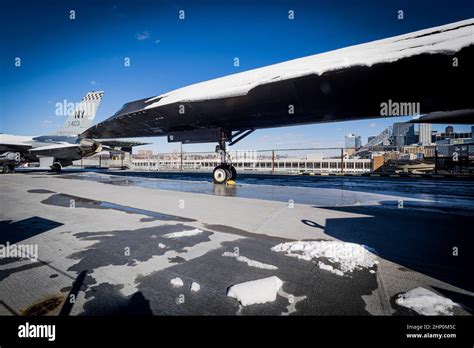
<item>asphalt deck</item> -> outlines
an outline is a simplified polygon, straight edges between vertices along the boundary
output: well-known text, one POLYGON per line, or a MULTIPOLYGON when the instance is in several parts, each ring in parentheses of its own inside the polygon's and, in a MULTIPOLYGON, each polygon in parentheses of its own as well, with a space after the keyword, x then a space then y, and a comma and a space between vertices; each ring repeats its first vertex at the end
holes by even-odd
POLYGON ((408 315, 417 313, 394 303, 398 294, 420 286, 429 289, 463 305, 454 309, 455 315, 471 315, 474 308, 474 288, 470 271, 473 259, 466 247, 473 242, 474 205, 471 195, 474 184, 454 182, 450 186, 419 183, 420 192, 430 185, 429 192, 416 193, 416 181, 379 179, 386 187, 378 190, 367 190, 354 179, 352 185, 337 186, 321 183, 312 188, 299 185, 259 185, 252 183, 229 187, 214 185, 209 182, 120 176, 103 173, 68 173, 57 175, 45 172, 25 172, 0 176, 0 245, 18 243, 38 246, 38 260, 11 258, 0 259, 0 315, 111 315, 115 314, 196 315, 408 315), (270 250, 276 244, 297 240, 336 240, 367 245, 375 250, 379 262, 373 274, 364 268, 342 276, 318 268, 316 263, 293 258, 270 250), (274 302, 241 307, 237 300, 226 296, 227 290, 231 285, 277 275, 285 284, 274 302), (277 270, 252 267, 232 257, 224 257, 223 252, 234 252, 237 248, 241 256, 275 266, 277 270), (173 239, 162 237, 168 233, 197 229, 204 232, 193 236, 173 239), (175 277, 183 279, 184 287, 173 287, 170 282, 175 277), (190 289, 193 282, 200 284, 200 291, 194 292, 190 289), (452 256, 452 247, 459 247, 459 256, 452 256), (450 190, 458 190, 459 195, 449 195, 450 190), (407 193, 406 185, 411 185, 415 188, 407 193), (75 303, 65 300, 72 295, 75 303))

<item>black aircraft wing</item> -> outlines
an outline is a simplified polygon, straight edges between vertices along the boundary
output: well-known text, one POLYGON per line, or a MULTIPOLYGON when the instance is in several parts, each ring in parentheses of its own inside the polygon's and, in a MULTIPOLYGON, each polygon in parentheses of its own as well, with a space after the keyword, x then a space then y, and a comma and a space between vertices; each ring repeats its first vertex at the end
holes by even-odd
POLYGON ((113 116, 85 131, 81 136, 89 138, 115 138, 158 136, 168 136, 168 141, 197 142, 212 142, 224 138, 228 141, 232 141, 233 134, 263 128, 397 116, 425 115, 423 122, 439 121, 439 112, 450 115, 449 122, 460 121, 474 124, 472 114, 464 110, 474 110, 474 100, 471 88, 474 68, 474 18, 463 21, 297 59, 191 85, 156 96, 127 103, 113 116))
POLYGON ((444 124, 474 124, 474 109, 468 109, 466 110, 445 111, 435 112, 431 113, 417 117, 409 121, 409 123, 421 123, 444 124))

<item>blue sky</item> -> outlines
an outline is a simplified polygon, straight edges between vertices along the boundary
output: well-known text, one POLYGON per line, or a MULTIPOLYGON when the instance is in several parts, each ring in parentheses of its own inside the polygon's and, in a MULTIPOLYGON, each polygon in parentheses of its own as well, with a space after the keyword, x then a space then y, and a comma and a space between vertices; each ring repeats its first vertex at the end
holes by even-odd
MULTIPOLYGON (((96 123, 108 118, 126 102, 156 95, 190 84, 291 59, 469 18, 474 17, 474 4, 473 0, 427 1, 423 0, 363 1, 177 1, 141 0, 131 1, 103 0, 61 1, 3 0, 0 16, 1 35, 0 132, 13 134, 34 135, 53 133, 64 121, 64 117, 55 116, 55 104, 64 100, 78 102, 89 90, 105 90, 105 95, 96 117, 96 123), (295 10, 295 20, 290 21, 287 16, 289 10, 295 10), (23 63, 19 68, 14 66, 15 57, 20 57, 23 63), (398 20, 396 12, 400 9, 404 11, 404 20, 398 20), (125 57, 130 57, 131 66, 127 68, 122 64, 125 57), (240 67, 233 67, 233 57, 240 57, 240 67), (76 20, 69 20, 69 10, 75 10, 76 20), (185 20, 178 20, 179 10, 185 10, 185 20)), ((367 136, 376 134, 398 119, 375 120, 311 125, 257 131, 235 147, 239 149, 252 149, 343 145, 346 132, 360 134, 365 143, 367 136)), ((163 152, 178 148, 178 144, 168 144, 165 138, 146 138, 154 143, 152 149, 163 152)), ((185 145, 188 150, 213 150, 214 144, 185 145)), ((469 130, 470 127, 456 126, 456 130, 469 130)))

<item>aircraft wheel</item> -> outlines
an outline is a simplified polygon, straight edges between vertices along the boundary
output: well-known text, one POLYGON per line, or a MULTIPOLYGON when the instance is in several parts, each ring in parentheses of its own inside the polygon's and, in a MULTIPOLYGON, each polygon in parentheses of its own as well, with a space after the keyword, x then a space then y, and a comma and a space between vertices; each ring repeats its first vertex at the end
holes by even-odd
POLYGON ((226 168, 226 165, 220 165, 216 167, 215 168, 213 172, 213 179, 214 183, 219 184, 223 184, 227 181, 228 181, 231 175, 230 171, 226 168))
POLYGON ((237 177, 237 172, 234 166, 231 165, 229 166, 231 175, 230 178, 230 180, 236 181, 237 177))
POLYGON ((11 172, 12 172, 11 167, 11 165, 9 164, 4 164, 2 168, 2 173, 7 174, 11 172))
POLYGON ((57 162, 56 162, 51 166, 51 170, 54 172, 60 172, 62 169, 61 164, 57 162))

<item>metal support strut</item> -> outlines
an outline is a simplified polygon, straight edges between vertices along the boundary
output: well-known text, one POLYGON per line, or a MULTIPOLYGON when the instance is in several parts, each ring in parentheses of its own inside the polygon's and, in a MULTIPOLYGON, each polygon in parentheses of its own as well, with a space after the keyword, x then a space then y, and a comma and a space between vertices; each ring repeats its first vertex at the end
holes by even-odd
POLYGON ((226 145, 227 137, 225 132, 223 131, 220 138, 217 146, 216 147, 216 151, 220 156, 220 164, 214 168, 213 175, 213 182, 217 184, 224 184, 230 181, 235 181, 237 174, 235 169, 230 162, 229 164, 227 153, 226 150, 226 145))
POLYGON ((223 136, 219 141, 218 150, 216 147, 216 152, 218 152, 220 154, 221 158, 221 164, 226 164, 227 162, 226 143, 225 139, 223 136))

